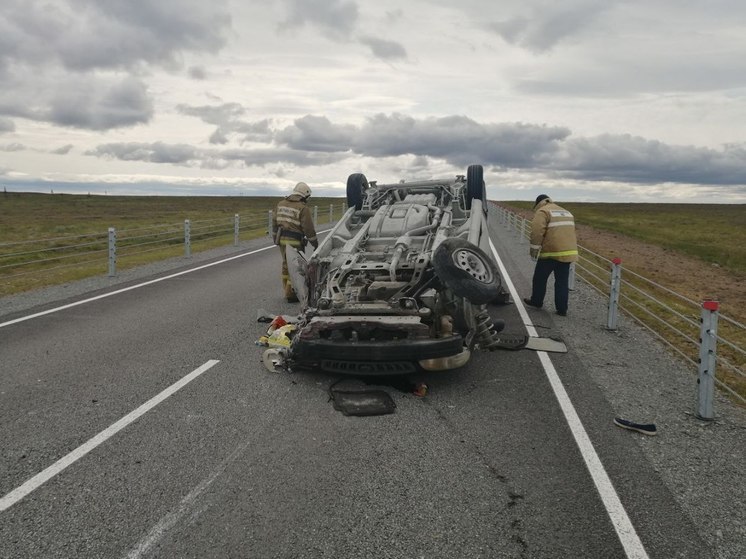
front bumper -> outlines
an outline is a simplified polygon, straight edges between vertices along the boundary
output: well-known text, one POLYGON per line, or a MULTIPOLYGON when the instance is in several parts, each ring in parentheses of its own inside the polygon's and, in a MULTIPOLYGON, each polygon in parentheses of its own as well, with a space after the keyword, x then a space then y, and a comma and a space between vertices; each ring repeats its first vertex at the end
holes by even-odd
POLYGON ((316 318, 296 335, 291 345, 289 359, 296 367, 319 368, 326 371, 344 374, 379 375, 405 374, 417 371, 419 362, 451 357, 462 353, 464 341, 461 335, 456 334, 441 338, 421 337, 427 328, 417 321, 401 318, 357 317, 353 319, 322 319, 316 318), (401 330, 403 339, 371 340, 330 339, 323 336, 324 331, 342 327, 364 329, 373 325, 377 327, 387 326, 401 330))

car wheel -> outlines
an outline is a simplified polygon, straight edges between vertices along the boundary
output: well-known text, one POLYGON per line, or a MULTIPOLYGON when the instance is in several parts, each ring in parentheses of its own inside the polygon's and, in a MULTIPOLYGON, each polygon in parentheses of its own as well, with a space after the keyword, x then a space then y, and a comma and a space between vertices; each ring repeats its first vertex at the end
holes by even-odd
POLYGON ((466 204, 466 209, 471 209, 472 200, 477 199, 481 200, 483 203, 483 208, 486 212, 487 207, 486 202, 486 193, 483 175, 483 165, 470 165, 467 170, 467 181, 466 204))
POLYGON ((437 249, 433 257, 433 266, 437 275, 444 284, 458 296, 466 298, 474 304, 481 305, 494 300, 500 290, 501 280, 499 273, 494 263, 487 254, 478 247, 463 239, 457 238, 449 238, 442 242, 437 249))
POLYGON ((347 180, 347 202, 349 208, 354 206, 357 211, 361 209, 365 194, 365 191, 368 187, 368 181, 364 174, 360 173, 350 174, 347 180))

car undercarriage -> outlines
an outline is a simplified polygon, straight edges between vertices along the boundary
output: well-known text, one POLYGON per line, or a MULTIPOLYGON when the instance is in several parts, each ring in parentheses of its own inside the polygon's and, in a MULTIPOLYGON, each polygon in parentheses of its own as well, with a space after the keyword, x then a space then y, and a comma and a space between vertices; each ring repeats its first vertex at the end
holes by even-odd
POLYGON ((320 369, 328 372, 361 375, 386 375, 458 368, 466 364, 475 349, 493 349, 496 344, 496 331, 485 304, 506 299, 497 267, 489 252, 486 191, 481 165, 471 165, 466 174, 443 180, 406 181, 380 185, 357 173, 349 176, 347 183, 347 200, 349 208, 316 249, 303 267, 302 314, 291 344, 283 358, 290 369, 320 369))

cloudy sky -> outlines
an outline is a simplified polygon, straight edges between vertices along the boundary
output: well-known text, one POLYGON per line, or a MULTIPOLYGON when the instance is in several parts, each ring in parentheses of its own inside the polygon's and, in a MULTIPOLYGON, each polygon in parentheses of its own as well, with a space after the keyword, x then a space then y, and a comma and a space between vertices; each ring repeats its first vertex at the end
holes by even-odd
POLYGON ((346 176, 359 171, 380 182, 464 174, 469 164, 483 164, 490 199, 532 199, 543 191, 565 201, 624 201, 746 203, 746 4, 741 0, 655 0, 295 0, 0 0, 0 184, 10 191, 130 194, 280 194, 303 179, 320 195, 343 196, 346 176))

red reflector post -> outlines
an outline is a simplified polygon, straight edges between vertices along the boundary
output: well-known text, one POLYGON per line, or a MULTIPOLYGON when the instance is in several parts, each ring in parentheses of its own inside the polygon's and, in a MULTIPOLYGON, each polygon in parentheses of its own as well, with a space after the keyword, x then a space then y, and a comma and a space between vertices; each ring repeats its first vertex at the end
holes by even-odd
POLYGON ((616 265, 620 265, 622 263, 622 259, 618 257, 612 259, 612 263, 616 265))
POLYGON ((702 305, 704 309, 711 311, 718 311, 719 309, 719 302, 717 301, 704 301, 702 305))

